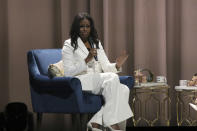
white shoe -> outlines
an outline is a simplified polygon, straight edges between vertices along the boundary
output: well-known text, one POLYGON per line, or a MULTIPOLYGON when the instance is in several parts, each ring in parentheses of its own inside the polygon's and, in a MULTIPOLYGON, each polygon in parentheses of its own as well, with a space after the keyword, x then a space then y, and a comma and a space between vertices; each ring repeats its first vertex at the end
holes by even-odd
POLYGON ((90 129, 92 131, 102 131, 102 130, 97 128, 93 128, 91 123, 89 122, 87 125, 88 129, 90 129))
POLYGON ((197 105, 190 103, 189 104, 193 109, 197 111, 197 105))

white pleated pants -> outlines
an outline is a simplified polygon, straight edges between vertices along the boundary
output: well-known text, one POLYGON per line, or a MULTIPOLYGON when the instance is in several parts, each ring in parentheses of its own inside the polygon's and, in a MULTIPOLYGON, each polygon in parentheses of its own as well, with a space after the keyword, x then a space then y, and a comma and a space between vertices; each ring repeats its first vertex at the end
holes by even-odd
POLYGON ((106 127, 115 124, 120 124, 120 127, 125 128, 121 130, 125 129, 127 119, 133 116, 133 113, 129 105, 129 95, 130 91, 128 87, 127 86, 120 83, 118 74, 113 73, 91 73, 83 75, 77 77, 81 80, 82 87, 82 90, 88 90, 92 92, 94 94, 100 94, 103 96, 105 103, 98 112, 94 115, 90 121, 92 123, 97 123, 106 127))

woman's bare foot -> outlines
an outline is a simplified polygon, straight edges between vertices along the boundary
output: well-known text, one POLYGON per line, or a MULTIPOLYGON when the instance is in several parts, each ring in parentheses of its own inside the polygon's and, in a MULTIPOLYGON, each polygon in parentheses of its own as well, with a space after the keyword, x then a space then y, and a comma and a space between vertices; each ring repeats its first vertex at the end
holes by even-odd
POLYGON ((100 125, 96 123, 91 123, 93 128, 95 128, 102 129, 101 125, 100 125))
POLYGON ((112 128, 116 130, 120 130, 119 126, 117 125, 119 124, 117 124, 111 125, 112 128))
MULTIPOLYGON (((92 127, 95 128, 102 129, 102 126, 96 123, 91 123, 92 127)), ((120 130, 119 126, 117 125, 119 124, 113 124, 115 125, 111 125, 111 129, 112 128, 115 130, 120 130)))

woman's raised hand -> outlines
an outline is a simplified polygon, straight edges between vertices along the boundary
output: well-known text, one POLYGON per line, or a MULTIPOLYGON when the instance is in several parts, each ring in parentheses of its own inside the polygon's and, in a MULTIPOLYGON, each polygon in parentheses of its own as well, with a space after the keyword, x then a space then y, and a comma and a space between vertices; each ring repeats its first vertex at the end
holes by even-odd
POLYGON ((120 56, 116 58, 116 68, 118 69, 124 64, 127 59, 129 55, 127 54, 125 50, 123 51, 122 51, 120 56))

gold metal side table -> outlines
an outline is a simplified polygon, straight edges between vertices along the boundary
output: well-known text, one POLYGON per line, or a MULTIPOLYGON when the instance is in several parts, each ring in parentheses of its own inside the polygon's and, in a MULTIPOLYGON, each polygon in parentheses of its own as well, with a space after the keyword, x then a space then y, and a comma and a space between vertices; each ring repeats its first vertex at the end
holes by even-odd
POLYGON ((151 84, 138 86, 134 86, 132 96, 132 103, 131 103, 133 114, 134 112, 133 122, 134 126, 169 126, 170 124, 170 106, 171 100, 169 96, 169 89, 170 87, 166 84, 161 85, 160 83, 155 83, 151 84))
POLYGON ((177 93, 176 112, 177 110, 177 125, 180 126, 197 126, 197 111, 194 110, 189 104, 189 103, 193 103, 193 99, 197 97, 197 87, 190 86, 186 87, 188 86, 175 86, 175 89, 177 93))

